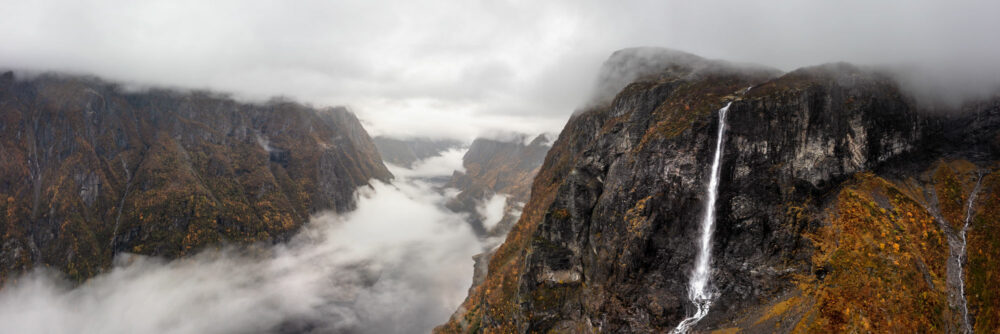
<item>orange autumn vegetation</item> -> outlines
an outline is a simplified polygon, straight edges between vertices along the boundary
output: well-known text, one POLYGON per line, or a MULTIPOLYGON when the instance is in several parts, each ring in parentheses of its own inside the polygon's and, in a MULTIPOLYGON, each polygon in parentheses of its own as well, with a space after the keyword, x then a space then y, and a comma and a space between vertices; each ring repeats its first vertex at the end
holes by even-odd
MULTIPOLYGON (((1000 289, 998 285, 1000 281, 1000 175, 994 172, 982 178, 982 188, 977 198, 974 217, 968 233, 967 260, 965 268, 966 286, 966 296, 970 310, 973 314, 974 332, 979 333, 989 333, 1000 328, 1000 289)), ((1000 166, 993 166, 993 171, 997 171, 1000 166)))
MULTIPOLYGON (((757 323, 778 315, 807 310, 791 331, 798 333, 853 332, 889 332, 893 333, 944 332, 957 329, 961 322, 961 310, 949 306, 945 267, 949 254, 946 237, 932 210, 940 210, 942 216, 953 226, 964 222, 965 204, 974 187, 978 171, 970 162, 960 160, 938 163, 917 179, 891 181, 870 173, 857 174, 840 189, 833 204, 823 214, 824 225, 808 235, 817 248, 811 260, 815 269, 825 274, 797 276, 798 287, 807 298, 798 298, 799 305, 788 305, 788 301, 773 303, 757 323), (938 207, 934 207, 928 195, 932 191, 938 195, 938 207)), ((1000 268, 995 260, 1000 257, 1000 244, 995 237, 1000 230, 996 208, 1000 207, 1000 179, 992 172, 983 178, 982 190, 976 200, 972 226, 969 233, 968 260, 965 270, 966 293, 977 333, 989 333, 999 321, 1000 297, 990 285, 1000 281, 1000 268)))

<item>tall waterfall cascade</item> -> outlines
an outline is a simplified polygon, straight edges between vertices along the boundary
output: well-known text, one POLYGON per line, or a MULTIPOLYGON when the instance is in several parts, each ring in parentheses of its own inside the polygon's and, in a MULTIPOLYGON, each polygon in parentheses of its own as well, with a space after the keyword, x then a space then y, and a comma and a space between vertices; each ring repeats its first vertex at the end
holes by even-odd
POLYGON ((968 304, 965 294, 965 288, 963 270, 963 264, 965 263, 967 255, 967 235, 974 213, 974 203, 981 186, 983 175, 980 171, 977 182, 969 196, 967 204, 966 213, 963 226, 959 233, 960 245, 959 255, 956 259, 957 274, 958 276, 960 309, 962 309, 962 324, 964 333, 973 333, 971 321, 969 317, 968 304))
POLYGON ((699 247, 693 273, 688 288, 688 297, 696 307, 696 313, 684 319, 671 333, 677 334, 686 333, 699 321, 707 315, 715 296, 708 286, 711 273, 711 259, 712 237, 715 221, 715 208, 721 168, 721 159, 723 152, 723 142, 726 125, 726 115, 732 103, 732 101, 719 110, 719 123, 710 179, 706 189, 707 199, 704 206, 705 210, 701 224, 699 247))

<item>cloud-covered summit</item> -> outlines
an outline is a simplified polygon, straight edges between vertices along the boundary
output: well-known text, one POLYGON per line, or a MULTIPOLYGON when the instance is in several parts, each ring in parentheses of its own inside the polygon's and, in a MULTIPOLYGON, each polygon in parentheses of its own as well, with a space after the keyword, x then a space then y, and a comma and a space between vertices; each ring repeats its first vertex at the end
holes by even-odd
POLYGON ((679 1, 628 0, 611 3, 597 0, 536 2, 519 0, 476 2, 452 0, 313 1, 287 2, 265 0, 175 1, 145 1, 101 0, 84 2, 60 0, 21 1, 0 0, 0 67, 24 70, 85 73, 138 86, 152 85, 232 92, 236 98, 265 100, 278 94, 318 106, 347 105, 359 114, 373 135, 451 138, 469 140, 483 132, 500 129, 531 133, 558 131, 567 117, 587 100, 602 62, 616 50, 634 46, 664 46, 713 59, 762 64, 785 70, 838 61, 900 68, 929 94, 951 94, 950 90, 981 95, 1000 79, 1000 46, 991 42, 1000 25, 994 16, 1000 9, 996 1, 802 1, 785 0, 761 2, 718 0, 693 2, 679 1))

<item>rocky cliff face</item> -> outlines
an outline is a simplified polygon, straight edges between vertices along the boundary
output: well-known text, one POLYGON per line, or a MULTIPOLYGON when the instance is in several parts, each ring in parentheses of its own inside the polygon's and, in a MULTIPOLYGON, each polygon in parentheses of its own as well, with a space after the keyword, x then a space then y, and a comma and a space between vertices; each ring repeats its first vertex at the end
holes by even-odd
POLYGON ((474 289, 450 322, 438 328, 439 332, 667 332, 694 310, 687 298, 687 285, 697 251, 696 240, 718 123, 718 109, 731 101, 725 138, 713 250, 711 287, 719 297, 695 331, 718 330, 756 332, 874 332, 957 331, 967 322, 980 333, 996 327, 1000 300, 986 287, 999 271, 990 261, 997 258, 995 173, 1000 133, 997 102, 970 104, 965 113, 947 115, 922 113, 889 76, 843 64, 824 65, 787 73, 708 60, 668 50, 664 57, 649 57, 655 50, 622 50, 611 57, 604 72, 616 72, 637 58, 654 59, 613 97, 573 116, 547 155, 522 216, 490 261, 486 282, 474 289), (953 255, 963 221, 969 221, 967 261, 953 255), (965 287, 970 320, 964 322, 959 287, 965 287))
POLYGON ((374 179, 387 180, 391 178, 368 135, 353 114, 342 108, 318 110, 288 102, 273 102, 261 105, 244 104, 208 93, 183 93, 161 90, 130 92, 96 79, 47 75, 25 80, 16 79, 9 72, 0 77, 0 227, 3 243, 0 247, 0 277, 5 278, 33 267, 48 266, 56 268, 81 281, 109 267, 114 253, 125 252, 172 257, 183 256, 208 245, 283 240, 305 222, 313 212, 330 209, 343 212, 353 207, 355 189, 374 179))

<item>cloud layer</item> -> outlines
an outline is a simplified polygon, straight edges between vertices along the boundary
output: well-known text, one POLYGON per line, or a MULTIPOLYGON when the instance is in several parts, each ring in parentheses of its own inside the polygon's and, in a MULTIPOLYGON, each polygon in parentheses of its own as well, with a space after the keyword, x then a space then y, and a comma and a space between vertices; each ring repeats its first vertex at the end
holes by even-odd
POLYGON ((450 177, 455 171, 466 172, 463 163, 463 157, 469 148, 454 148, 441 152, 437 155, 433 156, 414 162, 410 168, 388 164, 387 165, 393 175, 406 179, 423 179, 439 177, 450 177))
POLYGON ((685 1, 628 0, 622 1, 463 1, 455 0, 311 1, 235 0, 204 1, 46 0, 32 1, 0 0, 0 67, 87 73, 141 85, 161 85, 229 91, 244 99, 264 99, 273 95, 284 95, 316 105, 349 105, 363 117, 371 133, 398 136, 450 137, 468 140, 480 132, 499 129, 535 133, 558 130, 567 117, 586 99, 601 62, 615 50, 633 46, 664 46, 712 58, 758 63, 787 70, 832 61, 929 67, 915 78, 939 83, 930 87, 975 89, 1000 77, 1000 45, 994 42, 1000 23, 994 16, 1000 9, 997 1, 860 1, 780 1, 752 2, 731 0, 685 1))
POLYGON ((167 262, 160 259, 120 254, 112 271, 98 276, 72 289, 54 273, 41 271, 22 277, 0 290, 0 333, 211 333, 292 332, 408 333, 427 332, 434 326, 443 323, 464 298, 471 281, 472 257, 484 247, 473 234, 462 216, 443 208, 444 197, 426 184, 402 178, 392 185, 375 182, 373 189, 362 189, 357 210, 345 216, 323 215, 316 217, 289 244, 204 252, 194 257, 167 262))

